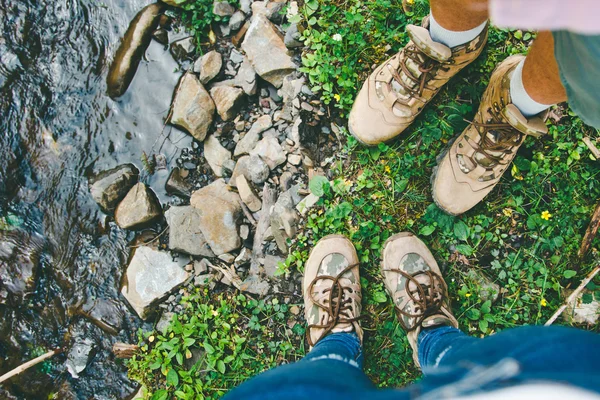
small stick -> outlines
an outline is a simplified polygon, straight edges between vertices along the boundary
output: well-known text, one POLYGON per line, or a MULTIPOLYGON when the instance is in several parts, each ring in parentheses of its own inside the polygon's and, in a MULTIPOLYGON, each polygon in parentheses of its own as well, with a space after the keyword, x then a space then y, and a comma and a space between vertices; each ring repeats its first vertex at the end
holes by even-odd
POLYGON ((57 350, 52 350, 23 364, 5 374, 0 377, 0 383, 1 383, 16 375, 17 375, 35 365, 61 352, 61 349, 55 349, 57 350))
POLYGON ((132 358, 139 349, 139 346, 136 345, 117 342, 117 343, 113 344, 112 352, 117 358, 128 359, 132 358))
POLYGON ((543 326, 550 326, 564 311, 567 307, 581 292, 587 285, 600 271, 600 266, 597 266, 581 283, 571 294, 566 301, 543 326))
POLYGON ((585 256, 591 245, 593 240, 596 236, 598 230, 600 226, 600 202, 596 207, 581 244, 580 249, 578 253, 578 257, 581 258, 585 256))
POLYGON ((600 150, 594 145, 589 137, 585 137, 582 141, 583 141, 592 153, 596 159, 600 159, 600 150))
POLYGON ((251 224, 255 227, 256 227, 257 223, 250 211, 244 203, 240 200, 238 200, 239 204, 242 209, 245 216, 251 224))

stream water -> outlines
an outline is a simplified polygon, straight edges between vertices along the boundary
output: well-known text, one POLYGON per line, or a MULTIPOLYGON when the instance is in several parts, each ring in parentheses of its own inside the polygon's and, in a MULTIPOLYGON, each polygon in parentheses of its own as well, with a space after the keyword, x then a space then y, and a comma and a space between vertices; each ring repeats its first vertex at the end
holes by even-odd
MULTIPOLYGON (((0 373, 4 373, 47 350, 61 347, 68 353, 75 338, 90 338, 95 349, 87 369, 75 379, 65 369, 66 354, 57 356, 49 363, 32 369, 1 385, 0 398, 47 399, 50 394, 63 391, 57 398, 67 398, 70 390, 79 399, 123 399, 133 392, 135 386, 127 380, 125 367, 110 352, 113 342, 134 342, 141 322, 128 308, 120 292, 120 282, 129 252, 128 242, 132 237, 109 222, 89 194, 87 179, 90 173, 132 161, 142 170, 141 154, 164 154, 171 165, 180 148, 192 145, 189 136, 169 126, 163 127, 175 85, 180 75, 177 64, 160 44, 152 42, 128 91, 115 102, 106 95, 106 76, 111 60, 130 21, 149 0, 2 0, 0 7, 2 26, 0 38, 0 216, 12 220, 10 240, 18 247, 27 248, 33 238, 42 249, 35 288, 29 296, 18 296, 0 287, 0 373), (77 312, 81 305, 98 300, 114 300, 123 314, 119 334, 111 335, 77 312)), ((163 201, 167 169, 158 172, 146 180, 163 201)))

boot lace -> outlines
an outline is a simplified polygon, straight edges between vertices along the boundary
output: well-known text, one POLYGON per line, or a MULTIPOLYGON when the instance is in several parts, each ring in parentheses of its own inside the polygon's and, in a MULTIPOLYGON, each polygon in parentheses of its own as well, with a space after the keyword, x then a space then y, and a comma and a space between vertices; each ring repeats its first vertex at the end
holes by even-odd
POLYGON ((441 69, 447 71, 448 67, 442 67, 442 63, 429 57, 415 45, 412 44, 405 47, 399 55, 399 69, 390 71, 395 82, 399 84, 410 96, 422 96, 427 83, 434 77, 436 70, 441 69), (417 65, 421 75, 414 74, 406 64, 408 59, 412 60, 417 65), (402 78, 402 74, 409 79, 410 83, 408 83, 402 78), (404 57, 401 55, 404 51, 404 57))
POLYGON ((314 328, 325 330, 317 341, 326 336, 334 329, 336 325, 344 323, 352 323, 359 320, 360 316, 354 318, 353 313, 352 297, 349 295, 355 291, 352 288, 345 286, 341 283, 341 279, 344 274, 359 264, 351 264, 339 273, 336 277, 321 275, 316 277, 308 287, 308 291, 314 304, 326 312, 328 316, 327 321, 323 321, 319 324, 309 324, 307 331, 307 338, 308 342, 311 347, 315 345, 310 336, 310 330, 314 328), (320 280, 332 280, 332 286, 323 290, 323 293, 329 293, 329 296, 325 299, 323 303, 319 303, 314 297, 313 290, 314 285, 320 280))

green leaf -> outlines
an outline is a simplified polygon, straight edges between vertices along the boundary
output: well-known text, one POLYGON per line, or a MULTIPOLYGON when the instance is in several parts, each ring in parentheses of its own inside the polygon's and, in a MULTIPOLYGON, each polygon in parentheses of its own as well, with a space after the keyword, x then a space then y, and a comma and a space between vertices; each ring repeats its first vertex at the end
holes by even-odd
POLYGON ((215 353, 215 348, 209 343, 205 341, 203 344, 203 346, 205 350, 208 354, 212 354, 215 353))
POLYGON ((384 303, 387 301, 387 297, 385 293, 386 292, 378 291, 373 294, 373 300, 379 303, 384 303))
POLYGON ((573 270, 565 270, 563 274, 563 276, 567 279, 569 279, 577 275, 577 272, 573 270))
POLYGON ((222 374, 224 374, 226 369, 225 362, 224 364, 223 360, 219 360, 217 363, 217 367, 218 371, 222 374))
POLYGON ((491 300, 486 300, 481 307, 481 311, 483 314, 487 314, 490 313, 491 309, 491 300))
POLYGON ((315 175, 311 180, 309 184, 309 188, 312 194, 316 196, 320 197, 324 195, 326 191, 325 186, 329 186, 329 182, 327 178, 321 175, 315 175))
POLYGON ((196 340, 192 338, 187 338, 185 339, 184 340, 184 346, 189 347, 194 344, 196 340))
POLYGON ((167 400, 168 396, 168 391, 164 389, 161 389, 157 391, 152 395, 151 400, 167 400))
POLYGON ((466 256, 470 256, 472 255, 474 251, 472 247, 466 244, 460 244, 456 246, 456 250, 460 253, 466 256))
POLYGON ((176 371, 172 368, 168 371, 166 378, 167 385, 176 387, 179 383, 179 377, 176 371))
POLYGON ((428 236, 432 234, 435 230, 436 229, 435 226, 429 225, 422 227, 419 232, 419 235, 424 236, 428 236))
POLYGON ((593 299, 593 297, 591 293, 584 293, 582 296, 582 303, 584 304, 588 304, 592 303, 593 299))
POLYGON ((468 226, 463 221, 459 220, 454 224, 454 234, 456 238, 462 241, 466 241, 470 234, 468 226))

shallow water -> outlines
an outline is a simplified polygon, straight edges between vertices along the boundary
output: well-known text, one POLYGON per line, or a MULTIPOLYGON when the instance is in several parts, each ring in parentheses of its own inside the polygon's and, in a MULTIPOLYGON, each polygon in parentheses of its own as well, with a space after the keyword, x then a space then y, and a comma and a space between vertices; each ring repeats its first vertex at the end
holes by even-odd
MULTIPOLYGON (((91 172, 113 167, 124 162, 134 162, 142 171, 142 153, 163 153, 171 166, 179 148, 190 147, 191 137, 169 126, 163 128, 174 87, 180 75, 177 64, 159 43, 152 42, 127 93, 115 102, 106 95, 106 76, 111 60, 130 21, 150 1, 132 0, 3 0, 0 6, 2 29, 0 40, 0 217, 10 215, 17 228, 16 242, 33 235, 44 244, 35 292, 24 298, 10 294, 0 302, 0 374, 37 355, 39 351, 62 347, 68 350, 74 337, 88 337, 95 343, 96 352, 87 369, 75 380, 64 367, 65 355, 56 356, 49 365, 29 370, 1 387, 17 398, 44 399, 66 384, 71 386, 78 398, 123 399, 135 389, 127 379, 122 363, 113 359, 110 349, 115 341, 133 342, 141 322, 129 309, 119 293, 119 286, 129 252, 128 241, 133 237, 108 222, 89 194, 87 177, 91 172), (76 312, 80 305, 96 299, 114 299, 125 314, 119 335, 110 335, 76 312)), ((145 179, 163 200, 167 169, 145 179)), ((0 389, 0 397, 10 396, 0 389)))

